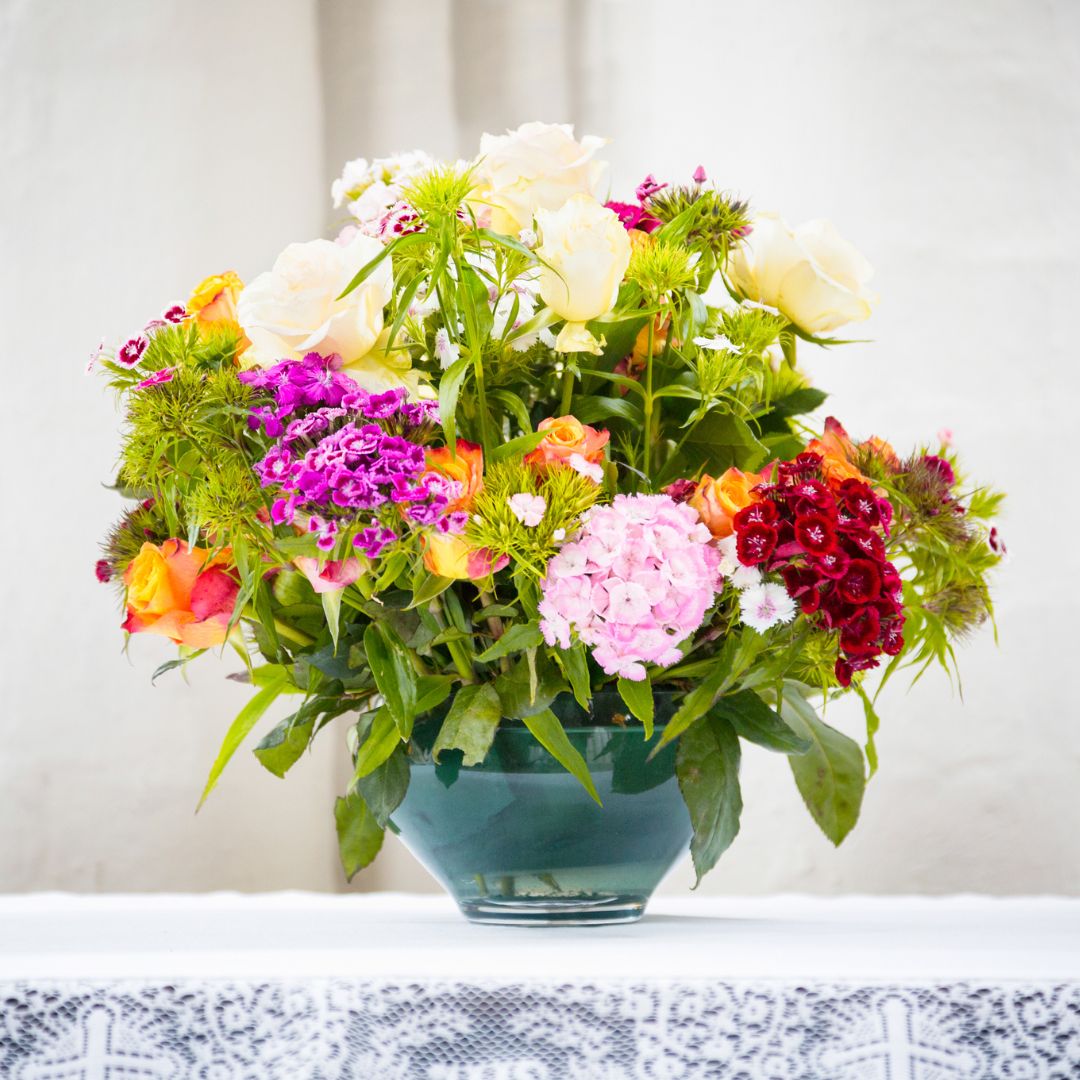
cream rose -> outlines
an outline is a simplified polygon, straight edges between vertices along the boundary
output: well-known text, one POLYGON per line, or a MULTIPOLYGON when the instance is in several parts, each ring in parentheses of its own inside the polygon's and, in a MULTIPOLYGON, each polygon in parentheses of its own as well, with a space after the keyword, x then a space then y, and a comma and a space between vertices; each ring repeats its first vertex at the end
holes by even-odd
POLYGON ((792 230, 777 214, 761 214, 753 222, 753 232, 731 254, 727 268, 732 284, 748 299, 775 307, 803 331, 815 335, 827 333, 849 323, 868 319, 878 297, 866 287, 874 271, 866 259, 825 220, 808 221, 792 230))
POLYGON ((608 164, 594 159, 595 152, 608 141, 597 136, 586 136, 579 142, 574 139, 572 125, 531 122, 501 136, 486 134, 482 136, 477 170, 478 190, 474 199, 491 213, 491 228, 515 237, 520 230, 530 228, 537 210, 557 210, 574 194, 600 195, 608 164))
POLYGON ((383 250, 381 242, 358 232, 343 245, 322 239, 289 245, 277 258, 272 270, 255 277, 241 292, 237 304, 237 318, 252 344, 242 355, 243 366, 268 366, 282 359, 299 359, 309 352, 340 355, 345 367, 363 387, 374 390, 402 384, 399 360, 393 364, 365 362, 379 341, 383 326, 383 309, 392 296, 392 270, 388 256, 363 283, 345 297, 337 298, 358 270, 383 250))
POLYGON ((631 259, 631 243, 618 216, 589 195, 573 195, 559 210, 538 210, 536 215, 541 237, 537 253, 543 261, 539 277, 539 292, 546 305, 567 321, 556 340, 555 347, 560 352, 600 352, 600 345, 583 324, 605 314, 614 306, 622 280, 631 259))

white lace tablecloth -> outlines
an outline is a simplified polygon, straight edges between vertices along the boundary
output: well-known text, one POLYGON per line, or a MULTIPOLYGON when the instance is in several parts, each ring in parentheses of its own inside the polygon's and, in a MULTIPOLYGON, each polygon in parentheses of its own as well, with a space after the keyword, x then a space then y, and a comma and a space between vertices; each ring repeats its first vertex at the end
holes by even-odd
POLYGON ((295 893, 266 896, 0 897, 0 1077, 22 1080, 132 1080, 138 1078, 290 1080, 799 1080, 1062 1080, 1080 1077, 1080 900, 803 898, 656 901, 640 924, 605 928, 538 929, 470 926, 445 899, 386 895, 316 896, 295 893))

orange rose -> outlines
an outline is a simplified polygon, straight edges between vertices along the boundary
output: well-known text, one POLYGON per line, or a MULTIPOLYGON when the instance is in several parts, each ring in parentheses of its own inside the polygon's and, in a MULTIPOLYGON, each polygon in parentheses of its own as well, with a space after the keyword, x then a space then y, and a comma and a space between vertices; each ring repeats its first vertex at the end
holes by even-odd
POLYGON ((505 555, 493 562, 489 550, 470 548, 462 535, 430 532, 423 539, 423 559, 425 567, 430 573, 447 578, 477 580, 483 579, 505 567, 509 560, 505 555))
POLYGON ((608 430, 598 430, 583 424, 572 415, 555 418, 547 418, 538 425, 538 430, 545 432, 544 438, 535 450, 526 455, 525 462, 542 469, 555 464, 569 464, 571 456, 580 455, 589 464, 598 464, 604 460, 604 450, 609 438, 608 430))
POLYGON ((706 474, 702 478, 688 502, 698 513, 702 521, 716 538, 725 538, 733 533, 733 517, 737 512, 761 498, 751 490, 763 481, 759 474, 742 472, 739 468, 730 467, 720 477, 715 479, 706 474))
MULTIPOLYGON (((637 334, 632 352, 631 367, 639 368, 644 366, 648 357, 649 345, 648 341, 649 333, 649 325, 648 321, 637 334)), ((670 319, 656 315, 653 325, 653 357, 658 355, 665 349, 670 319)))
POLYGON ((193 648, 207 648, 224 643, 239 587, 237 583, 219 564, 227 562, 228 551, 220 553, 211 560, 209 550, 196 547, 189 550, 185 541, 169 538, 160 547, 146 542, 125 571, 127 617, 122 626, 129 633, 147 632, 166 636, 175 643, 193 648))
POLYGON ((847 479, 855 479, 865 483, 870 481, 855 465, 859 450, 864 448, 877 457, 890 469, 896 469, 899 465, 899 459, 889 443, 875 436, 860 444, 855 444, 841 424, 834 417, 827 417, 825 423, 825 429, 821 438, 812 440, 807 444, 807 450, 822 456, 824 475, 831 484, 838 485, 847 479))
MULTIPOLYGON (((197 285, 187 303, 186 307, 189 314, 194 315, 201 329, 221 323, 227 323, 239 327, 237 312, 237 301, 244 286, 242 281, 234 271, 226 271, 221 274, 209 276, 197 285)), ((237 350, 237 356, 252 344, 242 331, 237 350)))
POLYGON ((469 510, 483 485, 483 450, 479 445, 460 439, 456 441, 456 455, 452 455, 449 446, 426 450, 427 469, 462 485, 457 498, 447 506, 447 513, 469 510))

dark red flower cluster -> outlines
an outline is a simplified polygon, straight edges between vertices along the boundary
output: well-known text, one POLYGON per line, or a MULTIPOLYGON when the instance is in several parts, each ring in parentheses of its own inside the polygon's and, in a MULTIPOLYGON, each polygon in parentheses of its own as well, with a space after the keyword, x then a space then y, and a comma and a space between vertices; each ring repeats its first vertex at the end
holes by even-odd
POLYGON ((840 654, 834 669, 842 686, 850 685, 853 672, 878 667, 881 652, 894 657, 902 650, 904 617, 900 600, 901 580, 895 567, 885 556, 885 541, 892 518, 892 505, 861 480, 847 478, 834 487, 825 482, 822 456, 804 452, 792 461, 778 464, 775 482, 755 487, 759 500, 743 508, 733 518, 739 562, 782 575, 788 593, 807 615, 817 614, 826 628, 839 631, 840 654))

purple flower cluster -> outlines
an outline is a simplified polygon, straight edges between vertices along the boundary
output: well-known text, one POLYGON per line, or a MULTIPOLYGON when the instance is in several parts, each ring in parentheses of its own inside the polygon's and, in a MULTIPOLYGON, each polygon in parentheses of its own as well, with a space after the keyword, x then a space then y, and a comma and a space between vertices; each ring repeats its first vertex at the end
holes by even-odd
POLYGON ((262 486, 280 488, 281 496, 272 504, 271 517, 276 524, 292 524, 303 513, 321 551, 332 551, 343 528, 367 522, 353 537, 353 545, 373 559, 398 538, 385 517, 448 530, 455 523, 445 510, 458 494, 459 484, 427 470, 424 446, 413 438, 436 419, 434 402, 408 402, 403 388, 371 395, 340 371, 340 359, 311 353, 301 361, 284 361, 267 369, 255 369, 241 373, 241 380, 272 395, 274 404, 253 407, 248 424, 277 441, 256 467, 262 486))

